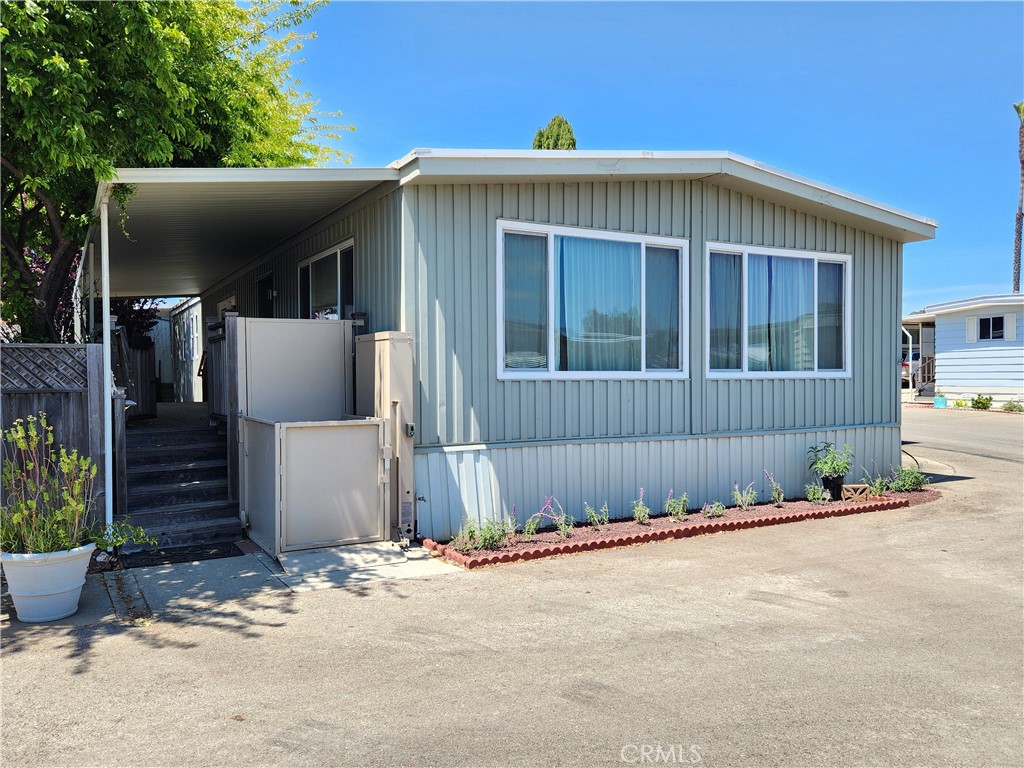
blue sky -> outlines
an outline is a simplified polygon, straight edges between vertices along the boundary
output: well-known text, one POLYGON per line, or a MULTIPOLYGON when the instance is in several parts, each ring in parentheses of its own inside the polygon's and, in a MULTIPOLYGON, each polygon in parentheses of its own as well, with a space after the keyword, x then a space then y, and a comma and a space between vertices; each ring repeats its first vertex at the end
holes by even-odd
POLYGON ((728 150, 940 221, 937 240, 905 246, 904 310, 976 294, 1009 292, 1018 183, 1017 119, 1011 104, 1024 99, 1024 3, 351 3, 333 2, 308 23, 319 37, 308 43, 296 72, 323 109, 340 109, 356 128, 341 144, 357 166, 382 166, 416 147, 529 148, 535 131, 559 112, 572 122, 580 149, 728 150))

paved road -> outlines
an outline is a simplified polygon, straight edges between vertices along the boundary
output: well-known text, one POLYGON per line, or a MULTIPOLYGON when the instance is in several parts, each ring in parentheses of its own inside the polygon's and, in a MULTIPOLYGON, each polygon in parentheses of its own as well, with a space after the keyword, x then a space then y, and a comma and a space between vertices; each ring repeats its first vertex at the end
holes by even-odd
POLYGON ((907 449, 962 478, 940 483, 944 500, 915 508, 647 545, 467 573, 286 596, 276 592, 211 607, 199 600, 178 605, 177 618, 131 628, 107 621, 73 629, 17 629, 6 636, 3 657, 3 765, 26 765, 641 765, 652 761, 713 766, 1021 765, 1024 676, 1022 610, 1022 470, 1024 466, 1024 419, 1012 416, 906 410, 907 449))

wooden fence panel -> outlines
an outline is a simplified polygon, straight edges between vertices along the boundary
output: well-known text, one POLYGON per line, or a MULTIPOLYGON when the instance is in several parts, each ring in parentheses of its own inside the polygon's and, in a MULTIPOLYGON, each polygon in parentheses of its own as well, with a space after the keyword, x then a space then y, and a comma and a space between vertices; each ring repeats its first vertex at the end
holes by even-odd
POLYGON ((96 482, 97 499, 93 509, 93 521, 102 520, 104 505, 104 459, 102 345, 0 344, 0 424, 5 430, 17 419, 44 412, 54 430, 55 441, 92 458, 98 467, 96 482))

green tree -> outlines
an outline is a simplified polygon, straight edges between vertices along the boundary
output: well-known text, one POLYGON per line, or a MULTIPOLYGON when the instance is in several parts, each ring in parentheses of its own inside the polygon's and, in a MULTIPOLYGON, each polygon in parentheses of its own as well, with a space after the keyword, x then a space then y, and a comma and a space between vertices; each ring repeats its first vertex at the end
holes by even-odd
POLYGON ((576 141, 571 124, 561 115, 555 115, 546 127, 538 129, 533 142, 532 149, 559 150, 576 150, 576 141))
POLYGON ((1022 225, 1024 225, 1024 100, 1013 105, 1020 122, 1018 134, 1020 173, 1018 204, 1016 213, 1013 264, 1012 289, 1013 293, 1020 293, 1021 256, 1022 240, 1022 225))
MULTIPOLYGON (((0 42, 3 48, 0 153, 2 196, 3 319, 20 324, 24 339, 57 341, 65 334, 60 307, 88 225, 97 181, 111 179, 116 167, 185 166, 281 166, 314 165, 348 156, 328 145, 349 127, 336 124, 337 113, 319 113, 310 95, 298 90, 298 82, 290 73, 292 57, 312 35, 295 31, 326 1, 255 0, 242 8, 231 2, 183 1, 89 2, 58 0, 43 3, 28 1, 2 3, 0 42)), ((129 195, 131 190, 118 187, 117 194, 129 195)))

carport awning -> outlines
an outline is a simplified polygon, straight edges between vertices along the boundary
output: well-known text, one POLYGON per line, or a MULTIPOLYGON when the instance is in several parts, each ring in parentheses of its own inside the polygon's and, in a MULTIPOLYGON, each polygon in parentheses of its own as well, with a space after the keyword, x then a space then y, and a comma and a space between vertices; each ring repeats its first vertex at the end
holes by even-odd
MULTIPOLYGON (((113 184, 131 184, 136 190, 122 211, 112 198, 110 206, 110 290, 115 297, 196 295, 295 234, 381 184, 397 184, 397 169, 203 169, 120 169, 113 184), (128 214, 124 220, 125 235, 120 225, 122 213, 128 214)), ((101 185, 97 197, 97 216, 100 199, 109 192, 110 184, 101 185)), ((98 254, 100 233, 97 226, 90 236, 98 254)))

